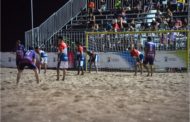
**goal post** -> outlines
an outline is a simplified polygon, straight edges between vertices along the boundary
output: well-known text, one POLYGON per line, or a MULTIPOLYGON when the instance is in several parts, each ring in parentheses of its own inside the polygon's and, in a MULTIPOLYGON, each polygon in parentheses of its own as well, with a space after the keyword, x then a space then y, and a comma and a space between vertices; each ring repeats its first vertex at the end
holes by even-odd
MULTIPOLYGON (((144 53, 143 49, 148 36, 152 37, 152 41, 156 44, 156 48, 155 69, 158 70, 169 70, 167 69, 178 70, 189 71, 190 65, 190 31, 186 30, 162 30, 158 31, 143 31, 121 32, 86 32, 85 35, 85 45, 87 50, 89 50, 93 51, 98 55, 98 59, 97 63, 99 70, 105 70, 109 71, 116 70, 122 71, 127 70, 134 70, 134 67, 135 61, 130 55, 128 48, 132 45, 136 48, 143 53, 144 53)), ((88 63, 86 63, 86 71, 87 71, 89 67, 88 63)), ((86 53, 86 62, 88 62, 88 56, 86 53)))

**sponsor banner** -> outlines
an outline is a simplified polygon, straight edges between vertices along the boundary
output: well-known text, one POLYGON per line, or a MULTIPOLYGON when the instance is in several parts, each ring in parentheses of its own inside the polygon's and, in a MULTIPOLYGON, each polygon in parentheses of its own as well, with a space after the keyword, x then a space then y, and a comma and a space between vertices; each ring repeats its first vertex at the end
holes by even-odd
MULTIPOLYGON (((108 68, 125 69, 129 69, 129 70, 134 68, 135 60, 130 56, 129 52, 108 52, 106 53, 99 53, 98 56, 98 64, 99 68, 108 68)), ((175 52, 170 51, 157 51, 155 59, 155 68, 157 69, 174 68, 185 68, 186 66, 185 61, 180 58, 176 55, 175 56, 175 52)))
MULTIPOLYGON (((134 68, 135 60, 130 56, 129 52, 125 51, 127 52, 106 52, 108 53, 102 52, 98 53, 98 63, 97 63, 99 68, 119 69, 127 69, 129 70, 134 68)), ((180 58, 176 55, 175 56, 175 52, 169 51, 157 51, 155 61, 155 66, 157 69, 174 68, 182 68, 186 67, 186 65, 185 61, 180 58)), ((0 62, 0 66, 3 67, 11 67, 16 68, 16 57, 15 53, 9 52, 0 52, 1 57, 0 62)), ((57 64, 57 53, 48 53, 48 67, 51 68, 56 68, 57 64)), ((74 54, 73 52, 69 52, 68 54, 69 60, 69 68, 74 68, 76 61, 74 61, 74 54)))

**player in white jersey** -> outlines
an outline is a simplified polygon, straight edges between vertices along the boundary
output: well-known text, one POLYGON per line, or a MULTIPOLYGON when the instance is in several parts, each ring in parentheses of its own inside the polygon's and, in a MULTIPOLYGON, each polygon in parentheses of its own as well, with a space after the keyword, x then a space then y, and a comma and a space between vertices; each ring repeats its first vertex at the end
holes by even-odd
POLYGON ((46 75, 48 61, 48 56, 46 52, 42 50, 38 47, 36 47, 35 50, 38 55, 39 55, 40 59, 39 58, 40 62, 38 65, 39 67, 39 73, 40 73, 42 65, 44 68, 44 72, 46 75))

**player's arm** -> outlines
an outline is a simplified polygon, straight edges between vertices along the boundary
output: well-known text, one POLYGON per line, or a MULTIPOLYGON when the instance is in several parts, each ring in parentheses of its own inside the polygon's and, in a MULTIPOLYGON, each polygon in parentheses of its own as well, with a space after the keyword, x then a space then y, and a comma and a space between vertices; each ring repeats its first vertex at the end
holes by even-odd
POLYGON ((154 59, 156 55, 156 45, 154 45, 154 59))
POLYGON ((147 43, 145 43, 144 52, 145 57, 147 54, 147 43))

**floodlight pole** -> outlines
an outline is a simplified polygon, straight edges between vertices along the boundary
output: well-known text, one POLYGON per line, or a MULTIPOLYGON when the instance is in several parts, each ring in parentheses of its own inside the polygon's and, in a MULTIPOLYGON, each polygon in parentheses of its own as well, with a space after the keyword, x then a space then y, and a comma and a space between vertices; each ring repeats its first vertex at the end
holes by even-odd
POLYGON ((32 41, 31 39, 32 43, 32 47, 34 47, 34 32, 33 27, 34 29, 33 16, 33 0, 31 0, 31 24, 32 28, 31 26, 32 32, 32 41))

